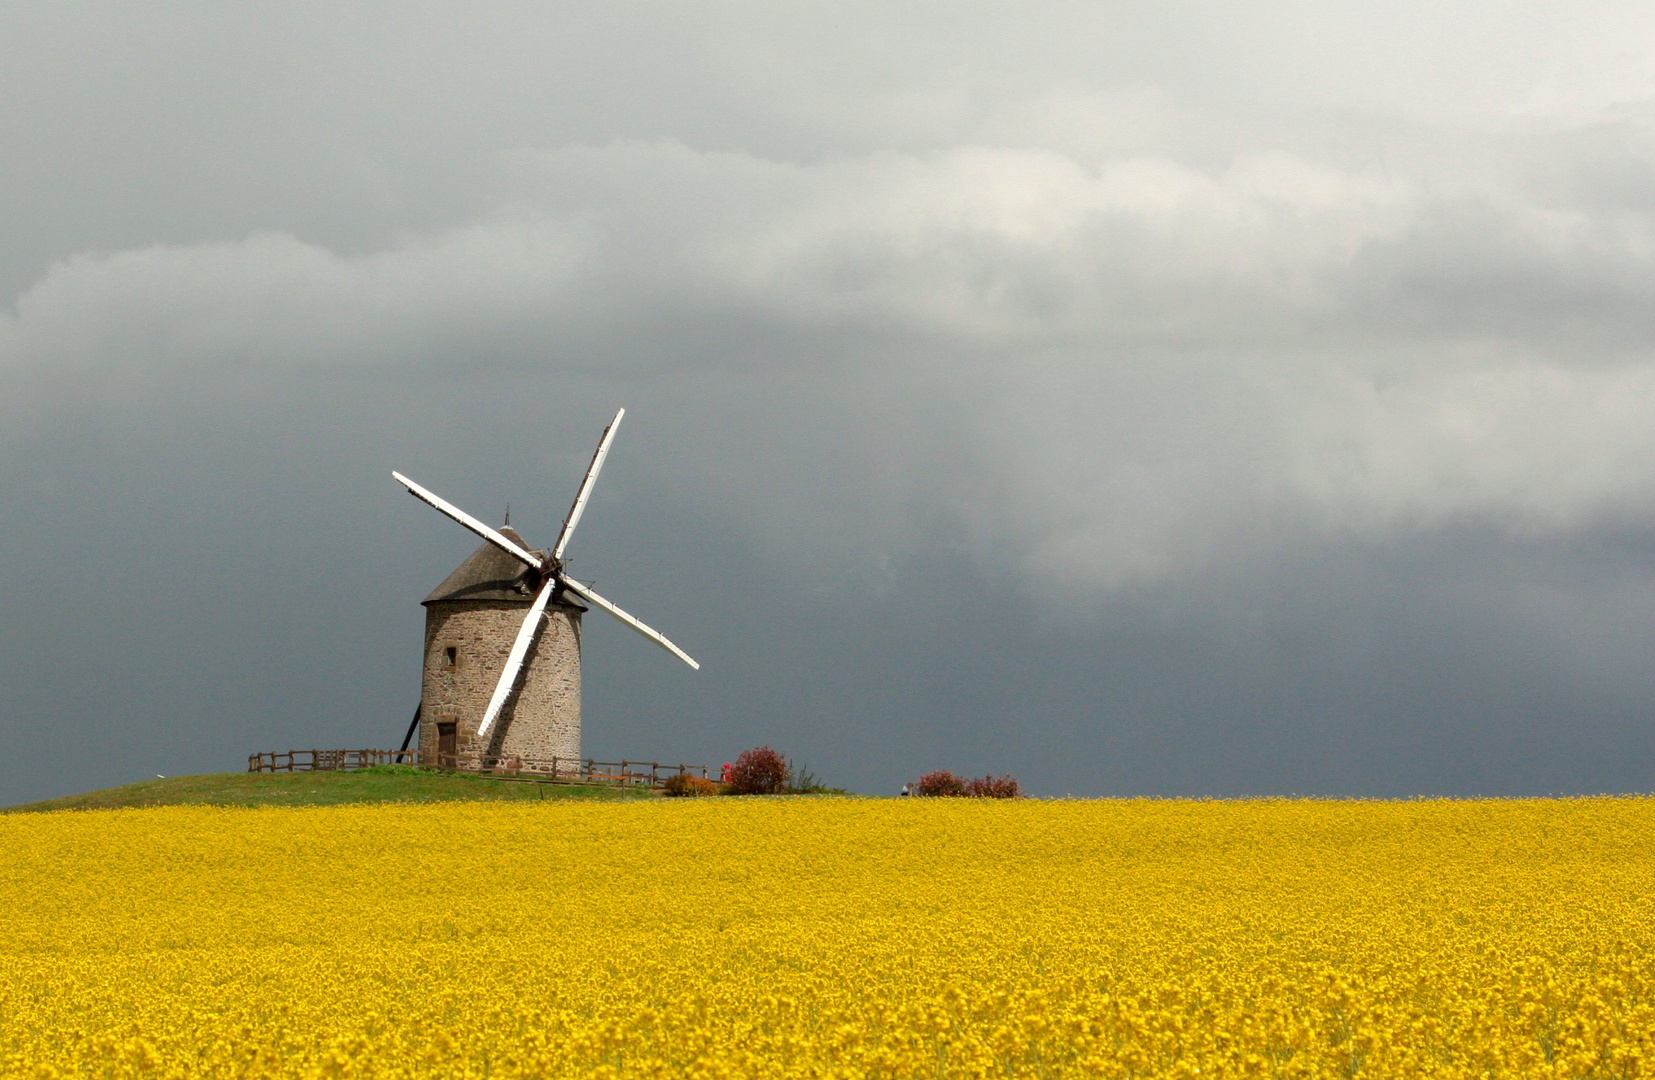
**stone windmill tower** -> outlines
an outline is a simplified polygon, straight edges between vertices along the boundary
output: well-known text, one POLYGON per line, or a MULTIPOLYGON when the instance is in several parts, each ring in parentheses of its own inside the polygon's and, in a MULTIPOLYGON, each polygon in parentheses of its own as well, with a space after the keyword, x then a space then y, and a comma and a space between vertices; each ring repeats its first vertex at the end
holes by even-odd
MULTIPOLYGON (((535 759, 580 758, 580 616, 587 608, 565 591, 556 594, 544 612, 545 621, 523 663, 523 671, 504 719, 485 743, 477 738, 477 729, 498 683, 510 648, 535 597, 533 570, 486 541, 425 599, 426 623, 419 750, 423 759, 456 768, 462 756, 469 764, 479 756, 535 759)), ((508 523, 500 535, 527 550, 528 546, 508 523)))
POLYGON ((565 573, 562 558, 625 411, 621 409, 606 429, 555 546, 549 551, 533 550, 508 523, 496 531, 399 474, 392 474, 409 492, 479 535, 485 542, 423 601, 427 612, 421 706, 417 718, 421 759, 448 768, 482 768, 515 758, 544 763, 556 758, 573 765, 581 749, 581 614, 597 606, 697 669, 699 665, 668 639, 565 573))

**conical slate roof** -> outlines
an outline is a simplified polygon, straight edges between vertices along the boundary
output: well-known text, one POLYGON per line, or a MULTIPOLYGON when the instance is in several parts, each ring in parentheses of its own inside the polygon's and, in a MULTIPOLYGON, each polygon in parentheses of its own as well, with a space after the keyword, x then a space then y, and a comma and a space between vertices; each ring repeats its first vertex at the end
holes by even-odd
MULTIPOLYGON (((533 601, 536 578, 532 569, 486 540, 421 603, 427 604, 447 600, 494 600, 516 601, 527 605, 533 601)), ((498 529, 508 539, 529 551, 529 546, 510 525, 498 529)))

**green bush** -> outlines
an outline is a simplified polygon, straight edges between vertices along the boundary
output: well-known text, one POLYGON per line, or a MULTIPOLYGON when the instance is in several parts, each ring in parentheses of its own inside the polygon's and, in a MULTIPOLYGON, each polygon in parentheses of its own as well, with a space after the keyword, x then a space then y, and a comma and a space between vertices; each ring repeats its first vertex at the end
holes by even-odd
POLYGON ((791 794, 814 794, 828 791, 809 770, 806 766, 793 767, 790 760, 788 766, 790 777, 786 790, 791 794))

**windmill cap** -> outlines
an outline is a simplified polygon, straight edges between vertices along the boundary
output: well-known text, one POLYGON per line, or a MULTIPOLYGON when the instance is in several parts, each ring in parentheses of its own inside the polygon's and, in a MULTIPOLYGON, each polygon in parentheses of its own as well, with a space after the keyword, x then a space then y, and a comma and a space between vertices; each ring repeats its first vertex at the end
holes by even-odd
MULTIPOLYGON (((537 579, 533 570, 491 543, 484 542, 423 600, 423 604, 457 601, 483 600, 521 604, 526 607, 533 601, 537 579)), ((508 539, 528 550, 532 550, 515 529, 508 525, 497 530, 508 539)), ((583 611, 588 609, 572 597, 566 596, 558 601, 563 606, 583 611)))

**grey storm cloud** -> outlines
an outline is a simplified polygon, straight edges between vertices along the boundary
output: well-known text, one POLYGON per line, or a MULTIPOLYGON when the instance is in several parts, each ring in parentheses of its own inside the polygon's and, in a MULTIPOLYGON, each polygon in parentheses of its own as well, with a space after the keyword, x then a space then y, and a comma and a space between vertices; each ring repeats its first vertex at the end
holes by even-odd
MULTIPOLYGON (((1427 193, 1420 183, 1362 177, 1279 151, 1241 158, 1217 174, 1146 156, 1088 166, 1057 152, 966 147, 935 155, 877 155, 805 167, 666 144, 627 143, 524 155, 518 202, 477 221, 352 256, 282 233, 72 257, 53 266, 0 323, 0 359, 15 378, 97 381, 211 377, 223 369, 363 368, 414 380, 445 368, 646 378, 690 386, 710 372, 746 372, 771 387, 794 378, 800 391, 765 404, 790 429, 826 410, 836 439, 870 455, 848 474, 882 473, 883 492, 839 491, 841 529, 780 530, 789 545, 897 544, 922 501, 1050 589, 1153 581, 1232 551, 1245 534, 1274 543, 1282 523, 1376 539, 1475 518, 1527 533, 1583 528, 1607 515, 1647 515, 1655 485, 1649 414, 1655 403, 1655 366, 1640 333, 1652 307, 1650 220, 1540 202, 1518 188, 1427 193), (880 403, 816 392, 828 380, 877 389, 880 403), (916 404, 939 396, 952 404, 928 414, 916 404), (962 448, 939 462, 940 442, 962 448)), ((760 477, 691 456, 675 464, 739 517, 762 518, 785 491, 833 492, 846 463, 801 439, 760 477)), ((753 402, 722 396, 699 409, 752 408, 753 402)))
MULTIPOLYGON (((510 498, 573 470, 606 408, 635 407, 636 458, 618 459, 609 535, 678 618, 703 618, 744 678, 694 700, 633 665, 593 683, 639 716, 688 709, 720 740, 762 739, 768 722, 854 782, 899 784, 909 757, 1017 763, 1040 790, 1189 792, 1362 789, 1417 790, 1632 784, 1602 761, 1646 753, 1621 717, 1655 700, 1625 643, 1654 628, 1642 613, 1654 503, 1655 70, 1648 13, 1629 5, 1476 6, 1176 5, 1136 13, 1054 2, 1030 9, 632 5, 335 8, 21 5, 0 52, 7 158, 0 362, 16 569, 96 528, 156 537, 39 580, 177 580, 188 558, 242 584, 269 614, 262 647, 278 666, 316 649, 278 545, 313 544, 323 565, 375 530, 439 530, 374 508, 368 478, 407 460, 473 497, 510 498), (946 644, 990 596, 1012 656, 989 694, 970 638, 946 644), (716 547, 686 586, 687 556, 647 542, 660 529, 716 547), (1112 763, 1092 776, 1053 762, 1057 746, 1082 746, 1112 763), (250 471, 294 521, 239 491, 250 471), (1544 766, 1567 730, 1579 751, 1560 772, 1544 766), (798 654, 765 653, 783 625, 798 654)), ((252 653, 181 707, 177 675, 129 709, 153 721, 180 707, 179 742, 231 702, 268 701, 226 744, 299 735, 294 689, 251 671, 252 653)), ((11 724, 76 693, 79 730, 95 738, 117 709, 44 660, 14 697, 11 724)), ((47 583, 22 610, 118 652, 126 638, 50 610, 47 583)), ((390 699, 397 669, 347 693, 317 667, 306 698, 390 699)), ((368 623, 324 640, 390 657, 399 638, 368 623)), ((455 553, 420 535, 405 576, 441 574, 455 553)), ((371 606, 345 568, 325 592, 371 606)), ((58 785, 19 765, 7 777, 21 791, 58 785)))

